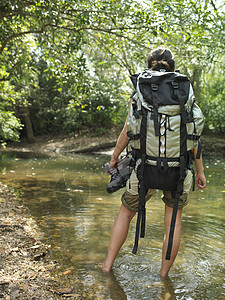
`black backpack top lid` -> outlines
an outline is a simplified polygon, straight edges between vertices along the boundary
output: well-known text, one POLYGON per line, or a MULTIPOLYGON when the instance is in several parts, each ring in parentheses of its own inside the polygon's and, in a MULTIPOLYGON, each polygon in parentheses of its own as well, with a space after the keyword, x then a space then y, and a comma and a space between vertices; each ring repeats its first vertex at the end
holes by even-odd
POLYGON ((174 89, 178 88, 180 93, 183 98, 185 103, 187 102, 189 93, 190 86, 190 82, 187 76, 176 72, 171 72, 153 71, 147 70, 142 73, 131 75, 131 80, 133 84, 135 89, 137 90, 138 76, 139 78, 139 88, 142 95, 146 102, 148 102, 151 106, 153 103, 153 93, 157 94, 157 99, 158 105, 168 105, 179 104, 176 95, 175 97, 174 89))

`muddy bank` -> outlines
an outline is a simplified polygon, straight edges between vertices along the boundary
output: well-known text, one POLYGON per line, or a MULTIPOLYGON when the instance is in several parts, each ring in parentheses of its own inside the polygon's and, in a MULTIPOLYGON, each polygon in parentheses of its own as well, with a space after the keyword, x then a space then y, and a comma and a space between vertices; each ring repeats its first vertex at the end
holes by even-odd
POLYGON ((72 136, 59 135, 55 136, 40 136, 36 138, 34 143, 29 144, 26 139, 22 139, 19 143, 12 143, 8 144, 6 150, 21 151, 28 152, 32 151, 46 153, 44 152, 67 153, 89 153, 111 148, 115 146, 120 130, 114 128, 113 130, 104 134, 100 136, 94 136, 88 133, 80 135, 76 134, 72 136))
POLYGON ((66 271, 57 273, 58 263, 51 260, 51 246, 41 242, 42 234, 29 213, 28 209, 23 206, 8 187, 0 183, 0 298, 9 300, 20 299, 69 299, 93 299, 93 295, 92 291, 85 288, 79 280, 73 277, 72 284, 70 282, 71 269, 66 271), (53 270, 57 277, 53 278, 53 270))
MULTIPOLYGON (((115 146, 120 130, 114 128, 110 133, 106 133, 98 137, 92 136, 89 134, 81 135, 75 135, 70 137, 57 135, 59 136, 50 137, 46 136, 37 137, 35 143, 29 144, 26 139, 23 140, 19 143, 13 143, 8 145, 5 151, 9 151, 11 150, 16 151, 50 153, 91 153, 101 151, 106 151, 113 148, 115 146)), ((221 135, 222 136, 212 135, 203 135, 201 138, 204 156, 208 158, 213 157, 225 157, 225 137, 221 135)))
POLYGON ((54 290, 57 286, 57 282, 52 278, 48 269, 54 267, 54 263, 43 259, 47 254, 49 250, 49 246, 41 244, 39 240, 40 236, 38 232, 35 224, 29 216, 26 208, 20 205, 18 201, 10 190, 5 185, 0 184, 0 254, 1 261, 0 264, 0 297, 6 299, 55 299, 55 294, 49 290, 54 290))
POLYGON ((225 136, 221 135, 204 135, 201 137, 201 141, 203 150, 203 155, 208 158, 215 157, 221 158, 225 158, 225 136))

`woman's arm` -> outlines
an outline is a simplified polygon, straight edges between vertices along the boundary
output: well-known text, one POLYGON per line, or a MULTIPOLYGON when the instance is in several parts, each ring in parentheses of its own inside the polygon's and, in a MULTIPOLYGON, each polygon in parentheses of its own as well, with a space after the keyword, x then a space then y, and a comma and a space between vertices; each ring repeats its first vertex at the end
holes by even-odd
MULTIPOLYGON (((116 166, 115 165, 118 161, 119 156, 123 151, 126 147, 128 143, 127 130, 127 120, 128 116, 127 116, 125 124, 119 136, 114 150, 111 158, 110 165, 112 167, 116 166)), ((129 105, 129 109, 128 114, 129 116, 130 107, 132 103, 132 99, 131 99, 129 105)))
POLYGON ((194 160, 196 168, 196 172, 195 179, 198 189, 204 189, 206 186, 206 179, 204 173, 204 169, 202 159, 202 155, 201 153, 200 159, 196 159, 197 152, 198 148, 198 146, 197 145, 194 149, 194 154, 195 160, 194 160))

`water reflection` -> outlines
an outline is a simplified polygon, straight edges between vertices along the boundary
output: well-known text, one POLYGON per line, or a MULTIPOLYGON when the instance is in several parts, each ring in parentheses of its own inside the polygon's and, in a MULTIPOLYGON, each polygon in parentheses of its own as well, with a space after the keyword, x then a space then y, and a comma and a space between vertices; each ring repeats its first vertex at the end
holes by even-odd
POLYGON ((107 282, 110 293, 111 299, 117 299, 126 300, 127 298, 126 294, 123 289, 120 285, 119 282, 116 277, 113 271, 109 272, 111 273, 105 274, 105 275, 108 280, 108 282, 107 282))
POLYGON ((224 179, 225 165, 223 160, 212 160, 205 163, 208 186, 206 190, 190 194, 190 204, 184 209, 182 227, 182 239, 179 253, 169 278, 162 281, 158 274, 161 258, 161 249, 163 238, 163 216, 164 208, 160 198, 160 191, 153 197, 147 207, 146 239, 142 239, 136 256, 131 254, 134 240, 135 226, 135 220, 131 225, 127 240, 116 261, 113 272, 107 275, 102 272, 99 266, 104 259, 107 249, 112 225, 119 209, 122 190, 110 195, 107 194, 105 187, 109 180, 106 174, 102 174, 101 165, 108 160, 109 156, 64 156, 42 157, 34 155, 25 156, 19 153, 3 154, 1 162, 1 171, 0 180, 14 186, 44 232, 46 242, 52 246, 52 257, 62 265, 56 272, 64 280, 70 280, 71 286, 77 277, 92 293, 94 299, 219 299, 225 299, 225 263, 224 259, 225 247, 225 183, 224 179), (62 272, 68 269, 72 272, 68 278, 62 272))

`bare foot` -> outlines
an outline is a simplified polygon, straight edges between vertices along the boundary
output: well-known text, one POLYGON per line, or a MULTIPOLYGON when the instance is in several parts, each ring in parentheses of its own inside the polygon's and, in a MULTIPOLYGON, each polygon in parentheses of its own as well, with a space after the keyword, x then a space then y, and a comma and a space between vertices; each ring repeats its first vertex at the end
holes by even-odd
POLYGON ((104 263, 102 265, 102 269, 104 273, 109 273, 110 272, 112 268, 106 265, 108 264, 104 263))
POLYGON ((164 274, 160 271, 158 272, 158 276, 159 274, 162 279, 166 279, 168 276, 169 278, 168 273, 164 274))

